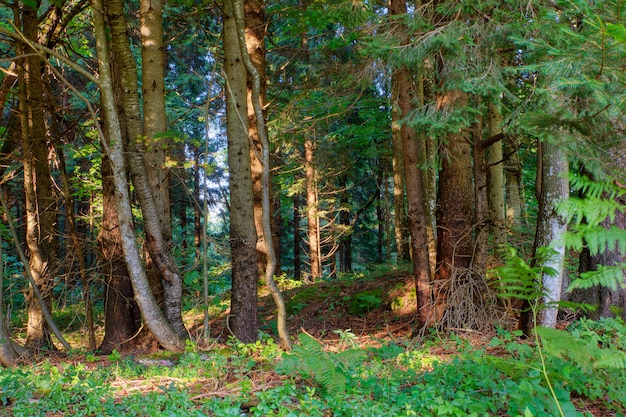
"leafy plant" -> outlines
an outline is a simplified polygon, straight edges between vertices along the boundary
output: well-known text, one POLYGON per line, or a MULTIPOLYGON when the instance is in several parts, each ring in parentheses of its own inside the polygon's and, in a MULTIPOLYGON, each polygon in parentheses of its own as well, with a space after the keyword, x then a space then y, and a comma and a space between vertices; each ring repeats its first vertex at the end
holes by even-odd
POLYGON ((330 394, 337 394, 347 391, 348 383, 352 378, 351 369, 364 360, 366 355, 363 350, 351 349, 336 353, 326 352, 318 341, 306 333, 300 333, 299 338, 300 344, 294 347, 292 352, 284 355, 282 361, 277 368, 278 372, 285 374, 299 373, 303 378, 312 379, 330 394))

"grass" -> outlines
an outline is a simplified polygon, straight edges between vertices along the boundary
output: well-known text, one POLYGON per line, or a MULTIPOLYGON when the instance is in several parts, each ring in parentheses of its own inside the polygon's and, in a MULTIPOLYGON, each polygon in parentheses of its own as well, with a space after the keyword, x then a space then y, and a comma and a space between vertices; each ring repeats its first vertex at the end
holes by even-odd
MULTIPOLYGON (((271 338, 247 345, 233 341, 203 351, 191 343, 184 354, 122 355, 116 354, 101 357, 74 351, 64 358, 49 357, 40 362, 0 371, 0 415, 7 416, 242 416, 478 416, 559 415, 541 374, 536 349, 513 333, 501 330, 498 335, 486 343, 452 334, 418 341, 409 339, 387 340, 363 347, 351 342, 348 334, 336 342, 319 341, 311 336, 303 335, 293 353, 283 354, 271 338), (336 384, 339 375, 343 383, 336 384)), ((547 364, 559 403, 568 416, 623 416, 626 409, 626 382, 623 377, 623 369, 613 368, 596 369, 588 364, 579 364, 554 355, 547 355, 547 364)), ((578 324, 570 334, 582 341, 607 337, 605 329, 611 329, 613 337, 625 327, 608 320, 603 327, 585 322, 578 324)))
MULTIPOLYGON (((285 416, 559 416, 601 416, 622 417, 626 415, 626 325, 619 319, 579 320, 563 331, 541 333, 542 357, 533 342, 522 338, 520 332, 498 329, 489 335, 476 332, 433 332, 422 337, 413 337, 411 326, 402 327, 402 332, 388 331, 395 312, 392 299, 382 296, 391 288, 396 298, 406 286, 401 274, 393 279, 381 272, 380 277, 363 276, 304 286, 280 283, 290 287, 288 300, 292 303, 290 322, 310 324, 293 335, 297 342, 292 353, 283 353, 269 334, 261 334, 261 340, 253 344, 242 344, 231 338, 213 339, 210 345, 189 343, 185 353, 149 352, 100 355, 80 349, 62 355, 51 353, 10 369, 0 369, 0 416, 285 416), (376 333, 369 330, 387 326, 387 331, 376 333), (387 287, 382 293, 377 288, 376 281, 387 287), (312 319, 324 315, 322 325, 312 319), (349 328, 362 323, 361 332, 349 328)), ((79 342, 82 330, 73 325, 67 336, 79 342)), ((77 323, 70 311, 63 310, 61 315, 70 323, 77 323)), ((189 310, 187 317, 190 321, 199 321, 197 311, 189 310)), ((393 320, 410 321, 410 316, 397 316, 393 320)), ((216 299, 216 311, 221 312, 224 306, 216 299)))

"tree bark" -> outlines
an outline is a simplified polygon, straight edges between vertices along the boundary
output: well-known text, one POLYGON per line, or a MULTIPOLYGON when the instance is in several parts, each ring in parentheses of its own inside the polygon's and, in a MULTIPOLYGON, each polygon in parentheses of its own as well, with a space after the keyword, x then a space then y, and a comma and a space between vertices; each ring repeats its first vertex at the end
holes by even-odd
POLYGON ((258 67, 264 68, 266 62, 258 56, 259 62, 253 63, 249 53, 252 49, 257 54, 262 47, 263 38, 256 34, 252 35, 254 26, 249 28, 248 24, 264 24, 263 13, 264 4, 250 1, 244 7, 243 0, 236 0, 234 6, 240 46, 242 55, 252 86, 248 87, 247 104, 252 107, 254 115, 254 121, 257 127, 255 132, 258 137, 261 147, 260 159, 261 167, 262 226, 264 249, 266 256, 266 263, 264 273, 265 283, 272 297, 276 307, 277 328, 282 347, 286 349, 291 349, 291 343, 286 324, 286 309, 283 297, 274 280, 277 263, 273 240, 272 227, 271 183, 270 178, 270 148, 263 110, 264 100, 263 96, 265 79, 261 77, 258 67), (245 13, 252 16, 251 22, 244 23, 244 9, 248 9, 245 13))
MULTIPOLYGON (((53 279, 57 266, 55 261, 56 247, 55 228, 57 206, 50 175, 46 126, 44 115, 44 92, 42 76, 42 63, 38 55, 25 57, 20 75, 20 106, 22 130, 22 141, 26 218, 26 242, 29 252, 29 266, 35 282, 38 287, 48 311, 52 310, 52 295, 53 279)), ((28 306, 28 317, 26 347, 36 350, 52 345, 50 334, 46 326, 42 310, 31 288, 27 296, 28 306)), ((37 44, 39 33, 37 11, 30 7, 23 7, 23 32, 26 38, 37 44)))
POLYGON ((488 225, 489 221, 488 191, 487 187, 488 179, 488 169, 486 159, 486 150, 482 143, 482 135, 483 127, 481 118, 473 124, 472 129, 473 158, 474 178, 475 222, 475 242, 471 266, 474 271, 484 273, 486 269, 489 239, 489 229, 488 225))
POLYGON ((132 283, 136 301, 147 326, 162 346, 168 350, 179 352, 184 350, 184 341, 170 325, 168 321, 164 316, 155 300, 146 276, 138 249, 133 226, 133 217, 130 202, 130 197, 127 187, 126 163, 124 157, 123 138, 115 101, 111 76, 109 50, 106 42, 107 36, 103 13, 104 9, 102 0, 92 0, 94 31, 100 78, 100 89, 104 118, 109 138, 108 142, 100 130, 100 137, 110 159, 114 182, 121 241, 125 256, 126 263, 132 283))
POLYGON ((391 98, 392 106, 391 114, 392 118, 392 124, 391 128, 392 132, 392 159, 393 181, 394 221, 394 233, 396 245, 397 261, 410 261, 410 252, 409 239, 406 228, 407 222, 406 215, 404 170, 401 128, 400 119, 400 108, 392 103, 397 103, 399 93, 398 88, 398 83, 392 83, 392 94, 391 98))
POLYGON ((317 196, 317 181, 314 161, 315 141, 311 138, 305 139, 305 171, 306 183, 307 205, 307 233, 309 253, 310 273, 311 278, 314 279, 321 277, 321 264, 320 253, 319 230, 319 220, 317 210, 318 203, 317 196))
MULTIPOLYGON (((470 268, 474 245, 472 234, 472 228, 474 217, 474 203, 471 152, 471 148, 467 130, 461 132, 448 135, 447 143, 442 146, 442 162, 439 180, 437 207, 437 250, 436 285, 435 292, 437 322, 441 319, 447 304, 448 293, 450 282, 454 277, 455 270, 470 268)), ((464 106, 468 99, 465 93, 453 89, 438 97, 438 108, 444 111, 452 106, 464 106)))
POLYGON ((258 321, 257 286, 258 274, 256 244, 257 234, 254 219, 254 203, 250 162, 250 145, 248 135, 249 131, 247 117, 247 71, 245 67, 239 42, 239 34, 236 21, 235 0, 224 0, 223 38, 224 42, 224 65, 226 77, 226 102, 230 204, 230 216, 231 220, 230 237, 232 272, 232 282, 230 324, 233 333, 241 342, 250 343, 258 339, 258 321))
POLYGON ((116 203, 115 187, 109 158, 105 156, 101 164, 102 186, 102 222, 98 238, 98 244, 101 254, 101 265, 105 283, 105 333, 99 349, 104 354, 111 353, 114 349, 121 351, 131 348, 136 342, 132 339, 140 329, 140 313, 134 295, 132 284, 124 258, 116 203))
POLYGON ((505 216, 507 229, 519 229, 525 222, 525 216, 523 207, 524 197, 521 175, 521 166, 517 149, 517 145, 514 138, 507 135, 504 138, 504 152, 507 157, 505 163, 504 171, 505 181, 505 208, 506 212, 505 216))
POLYGON ((301 257, 301 243, 300 220, 300 205, 301 196, 297 193, 292 197, 293 205, 293 253, 294 259, 293 263, 294 267, 294 280, 302 280, 301 257))
MULTIPOLYGON (((488 179, 487 184, 488 190, 487 194, 488 196, 489 214, 491 227, 490 228, 496 255, 500 258, 501 251, 506 242, 505 204, 504 189, 504 171, 503 148, 503 141, 499 140, 487 148, 488 179)), ((490 138, 502 135, 502 117, 499 99, 494 99, 488 102, 488 116, 487 120, 488 134, 490 138)))
MULTIPOLYGON (((422 325, 428 324, 430 318, 431 296, 431 272, 429 254, 425 207, 424 182, 422 174, 418 139, 415 129, 403 122, 400 128, 402 140, 403 161, 408 209, 407 215, 411 240, 411 250, 417 298, 417 308, 420 321, 422 325)), ((398 97, 397 102, 391 104, 399 107, 400 118, 407 116, 414 109, 414 88, 411 81, 411 75, 407 68, 397 68, 392 75, 392 85, 397 84, 398 97)), ((405 0, 390 0, 389 6, 391 15, 399 15, 406 14, 407 9, 405 0)))
MULTIPOLYGON (((115 59, 113 63, 119 65, 120 80, 122 88, 122 106, 124 110, 125 124, 128 136, 128 161, 133 183, 140 202, 146 234, 146 242, 150 257, 160 274, 164 292, 164 302, 163 309, 165 316, 173 328, 181 338, 187 337, 187 332, 182 319, 182 278, 180 272, 171 252, 171 241, 164 232, 164 224, 167 223, 170 229, 169 218, 165 221, 155 199, 155 193, 150 182, 150 173, 147 168, 145 159, 146 149, 142 142, 143 130, 138 97, 138 82, 136 64, 131 51, 126 29, 126 19, 124 13, 122 0, 111 0, 106 3, 111 31, 112 46, 115 51, 115 59)), ((163 183, 158 179, 160 189, 165 187, 167 192, 167 182, 163 183)))
POLYGON ((568 178, 569 168, 567 155, 561 144, 548 141, 540 142, 542 163, 541 178, 541 187, 539 199, 539 211, 534 246, 534 254, 536 258, 538 248, 548 247, 553 251, 546 259, 542 260, 542 268, 552 268, 557 274, 542 273, 541 284, 545 292, 542 302, 543 306, 538 315, 538 324, 547 327, 556 328, 558 308, 554 303, 561 301, 562 283, 564 274, 566 222, 556 211, 555 205, 569 198, 569 182, 568 178))

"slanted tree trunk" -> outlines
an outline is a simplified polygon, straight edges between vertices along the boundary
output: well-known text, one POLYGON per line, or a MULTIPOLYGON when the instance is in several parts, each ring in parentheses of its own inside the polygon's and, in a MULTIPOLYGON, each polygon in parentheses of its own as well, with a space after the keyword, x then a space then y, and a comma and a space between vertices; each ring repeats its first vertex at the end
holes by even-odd
MULTIPOLYGON (((143 130, 138 97, 138 82, 136 64, 130 48, 122 0, 110 0, 107 4, 107 10, 111 32, 112 45, 115 52, 114 65, 118 65, 122 90, 121 104, 124 110, 125 125, 128 136, 128 161, 133 184, 139 198, 146 235, 146 242, 150 258, 159 272, 164 292, 163 310, 166 318, 181 338, 187 337, 187 332, 182 319, 182 277, 171 252, 171 234, 169 241, 164 231, 164 224, 168 224, 168 231, 170 219, 164 220, 162 215, 163 210, 158 207, 155 193, 150 182, 150 173, 146 167, 147 163, 144 157, 147 152, 143 140, 143 130)), ((158 180, 160 188, 166 187, 165 193, 169 192, 167 181, 158 180)))
POLYGON ((223 15, 224 66, 226 77, 226 104, 230 201, 230 217, 231 221, 230 234, 232 277, 231 307, 229 323, 231 331, 241 341, 247 343, 256 341, 258 337, 258 320, 257 289, 258 271, 256 246, 257 234, 254 219, 254 202, 250 161, 249 129, 247 119, 247 71, 244 63, 240 46, 234 0, 224 0, 223 15))
POLYGON ((107 141, 100 129, 99 133, 110 160, 115 189, 116 202, 122 246, 124 251, 125 259, 133 287, 136 301, 147 326, 162 346, 169 350, 179 352, 184 350, 184 341, 170 325, 157 304, 148 282, 139 252, 133 226, 133 217, 130 202, 130 197, 127 186, 126 162, 124 158, 123 137, 113 92, 113 86, 110 65, 109 49, 106 41, 107 35, 103 13, 104 5, 102 0, 92 0, 92 6, 94 30, 100 80, 100 90, 104 119, 108 134, 107 141))
MULTIPOLYGON (((422 175, 418 138, 415 129, 403 122, 400 128, 402 140, 403 161, 408 210, 407 216, 411 241, 411 250, 417 298, 417 308, 421 324, 425 325, 429 322, 431 301, 431 272, 429 256, 424 200, 424 183, 422 175)), ((406 117, 414 108, 414 88, 411 81, 411 74, 407 68, 397 68, 392 75, 392 85, 396 84, 398 93, 397 102, 391 104, 398 107, 400 118, 406 117)), ((404 15, 407 11, 405 0, 390 0, 389 7, 391 15, 404 15)))
MULTIPOLYGON (((42 63, 38 55, 25 57, 20 74, 20 114, 22 129, 22 141, 26 218, 26 242, 29 252, 29 266, 35 282, 42 296, 47 309, 51 312, 53 279, 57 267, 55 259, 56 249, 55 227, 57 211, 56 196, 54 195, 49 166, 46 127, 44 116, 44 91, 42 77, 42 63)), ((50 334, 45 323, 43 312, 31 288, 27 294, 28 308, 28 318, 26 342, 27 347, 35 350, 52 345, 50 334)), ((23 32, 26 38, 37 44, 39 35, 38 26, 37 8, 23 7, 23 32)))

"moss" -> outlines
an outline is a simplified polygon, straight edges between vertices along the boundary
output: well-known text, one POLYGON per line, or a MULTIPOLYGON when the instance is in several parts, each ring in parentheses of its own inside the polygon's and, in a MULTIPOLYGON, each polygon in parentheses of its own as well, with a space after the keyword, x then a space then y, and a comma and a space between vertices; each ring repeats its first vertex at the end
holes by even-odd
POLYGON ((305 307, 313 302, 320 302, 338 294, 341 290, 339 288, 333 287, 324 288, 319 286, 310 286, 299 290, 294 296, 285 303, 288 314, 297 314, 305 307))

